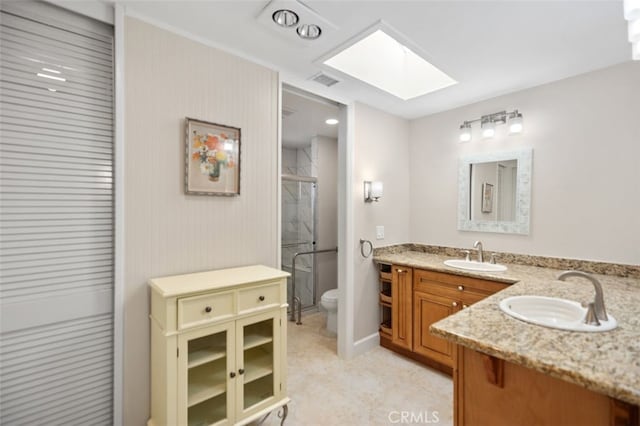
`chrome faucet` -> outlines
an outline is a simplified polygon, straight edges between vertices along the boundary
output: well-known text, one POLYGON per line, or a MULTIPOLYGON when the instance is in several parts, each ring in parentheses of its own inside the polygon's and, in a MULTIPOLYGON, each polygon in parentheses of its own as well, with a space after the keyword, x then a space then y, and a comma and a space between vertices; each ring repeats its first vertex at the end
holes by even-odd
POLYGON ((570 270, 572 271, 567 271, 560 274, 557 279, 561 281, 565 281, 568 277, 580 277, 585 278, 592 282, 594 286, 595 290, 595 300, 592 304, 595 310, 595 314, 596 320, 604 321, 608 321, 608 317, 606 312, 604 300, 602 287, 600 283, 596 278, 591 275, 584 272, 570 270))
POLYGON ((473 247, 478 249, 478 261, 481 263, 485 262, 484 261, 483 246, 481 241, 475 241, 473 247))

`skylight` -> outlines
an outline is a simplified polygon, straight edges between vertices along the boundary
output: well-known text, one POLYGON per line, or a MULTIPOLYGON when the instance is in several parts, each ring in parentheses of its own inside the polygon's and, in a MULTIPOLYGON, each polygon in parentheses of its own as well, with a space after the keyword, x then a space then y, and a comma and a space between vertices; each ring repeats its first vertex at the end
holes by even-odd
POLYGON ((457 82, 382 30, 378 30, 326 60, 324 64, 365 82, 402 99, 407 100, 456 84, 457 82))

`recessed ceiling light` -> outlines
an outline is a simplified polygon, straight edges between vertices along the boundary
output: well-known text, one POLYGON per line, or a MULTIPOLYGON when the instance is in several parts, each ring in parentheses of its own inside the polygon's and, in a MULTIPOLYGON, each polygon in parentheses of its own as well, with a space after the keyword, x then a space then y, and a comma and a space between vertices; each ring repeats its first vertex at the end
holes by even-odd
POLYGON ((457 83, 456 81, 418 55, 408 47, 401 43, 380 28, 374 32, 346 48, 324 62, 324 64, 365 82, 404 100, 411 99, 446 87, 457 83))
POLYGON ((286 9, 281 9, 273 13, 272 18, 274 22, 280 26, 287 28, 294 26, 298 23, 299 19, 298 15, 294 12, 290 10, 286 9))
POLYGON ((329 125, 335 125, 339 123, 340 122, 336 119, 334 118, 330 118, 326 120, 325 123, 329 125))
POLYGON ((303 24, 297 27, 297 31, 298 35, 302 38, 308 40, 314 40, 320 37, 322 31, 320 27, 316 25, 312 24, 303 24))

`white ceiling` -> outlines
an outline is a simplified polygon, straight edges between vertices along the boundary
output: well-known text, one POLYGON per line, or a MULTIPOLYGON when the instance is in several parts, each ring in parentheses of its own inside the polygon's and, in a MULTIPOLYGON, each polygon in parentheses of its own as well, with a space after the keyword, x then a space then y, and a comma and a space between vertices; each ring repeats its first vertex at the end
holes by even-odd
POLYGON ((297 93, 284 89, 282 95, 282 105, 283 109, 282 126, 282 143, 284 148, 298 148, 310 145, 311 139, 315 136, 324 136, 337 139, 339 125, 329 125, 325 123, 326 119, 331 118, 339 119, 339 109, 337 105, 333 103, 315 99, 311 96, 307 96, 303 93, 297 93))
MULTIPOLYGON (((220 1, 138 1, 122 0, 128 14, 159 24, 279 70, 286 82, 343 102, 356 100, 406 118, 418 117, 631 60, 621 0, 589 1, 452 1, 305 1, 307 5, 331 24, 319 39, 305 45, 295 40, 295 30, 290 32, 291 38, 257 19, 269 2, 252 0, 220 1), (459 84, 410 100, 404 101, 363 83, 330 71, 328 73, 342 81, 330 88, 307 80, 322 70, 322 63, 317 60, 377 22, 381 19, 409 39, 428 56, 430 62, 457 80, 459 84)), ((291 8, 302 7, 290 1, 291 8)))

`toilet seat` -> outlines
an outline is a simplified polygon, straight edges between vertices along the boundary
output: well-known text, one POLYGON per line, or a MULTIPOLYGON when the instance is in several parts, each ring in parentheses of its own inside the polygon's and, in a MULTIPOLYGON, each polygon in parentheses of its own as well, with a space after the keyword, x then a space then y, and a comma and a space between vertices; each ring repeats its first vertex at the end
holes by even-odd
POLYGON ((338 289, 332 289, 332 290, 325 291, 321 297, 321 300, 329 302, 332 302, 337 301, 338 297, 338 289))

